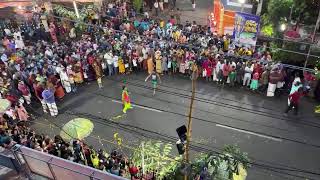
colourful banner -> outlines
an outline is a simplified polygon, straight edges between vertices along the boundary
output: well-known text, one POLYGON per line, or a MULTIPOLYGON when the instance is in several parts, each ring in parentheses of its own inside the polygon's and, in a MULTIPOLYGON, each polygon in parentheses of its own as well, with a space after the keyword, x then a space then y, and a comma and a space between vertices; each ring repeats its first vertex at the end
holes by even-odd
POLYGON ((260 17, 255 15, 237 12, 236 11, 235 18, 235 23, 233 35, 235 44, 241 46, 254 46, 256 45, 257 37, 259 33, 260 27, 260 17))

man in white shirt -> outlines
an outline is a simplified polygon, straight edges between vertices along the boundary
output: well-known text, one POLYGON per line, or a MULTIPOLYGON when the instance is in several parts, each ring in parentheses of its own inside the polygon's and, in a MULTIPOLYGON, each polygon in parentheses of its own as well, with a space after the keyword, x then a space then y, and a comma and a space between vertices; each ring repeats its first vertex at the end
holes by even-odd
POLYGON ((251 68, 249 63, 245 68, 245 72, 243 82, 243 86, 247 85, 248 87, 250 84, 251 78, 253 70, 253 69, 252 65, 251 68))
POLYGON ((19 49, 24 49, 25 47, 25 45, 22 39, 21 40, 21 36, 18 36, 16 40, 15 41, 15 45, 16 47, 14 48, 19 49))
POLYGON ((127 38, 128 37, 124 34, 122 34, 122 36, 120 38, 121 42, 124 42, 127 38))
POLYGON ((145 61, 148 57, 148 55, 149 47, 148 49, 146 45, 144 45, 144 47, 142 49, 143 58, 145 61))
POLYGON ((113 55, 111 51, 107 52, 104 56, 104 60, 105 59, 107 63, 109 76, 112 76, 114 67, 113 55))
POLYGON ((154 3, 154 7, 156 12, 156 16, 158 16, 159 12, 159 4, 158 0, 156 0, 154 3))
POLYGON ((97 50, 99 46, 98 47, 97 43, 93 43, 93 45, 92 45, 94 50, 96 51, 97 50))
POLYGON ((114 70, 114 74, 117 74, 118 70, 118 61, 119 57, 116 55, 114 56, 113 57, 113 62, 114 70))
POLYGON ((8 58, 6 54, 4 52, 1 56, 0 60, 1 58, 2 62, 6 63, 4 64, 7 65, 8 58))
POLYGON ((216 70, 216 80, 215 78, 213 79, 219 82, 217 83, 222 82, 223 77, 222 72, 223 64, 222 66, 221 60, 219 60, 216 65, 215 72, 216 70))
POLYGON ((50 58, 54 55, 53 54, 52 50, 48 47, 47 47, 45 52, 45 56, 47 57, 51 57, 50 58))
POLYGON ((61 82, 63 86, 67 93, 70 93, 72 89, 71 90, 71 86, 68 75, 67 76, 67 72, 65 68, 61 68, 60 73, 59 72, 61 82))
POLYGON ((21 40, 22 35, 21 37, 21 32, 17 30, 13 33, 14 40, 15 39, 16 41, 19 37, 21 40))
POLYGON ((6 35, 7 36, 11 36, 11 32, 9 28, 5 28, 4 31, 6 35))

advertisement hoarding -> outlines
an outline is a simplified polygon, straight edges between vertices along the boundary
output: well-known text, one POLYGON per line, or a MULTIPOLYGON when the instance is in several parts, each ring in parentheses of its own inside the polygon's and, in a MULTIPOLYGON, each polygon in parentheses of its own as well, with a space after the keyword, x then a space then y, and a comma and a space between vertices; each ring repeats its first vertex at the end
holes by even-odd
POLYGON ((235 20, 233 36, 235 44, 239 46, 244 46, 251 47, 256 45, 257 38, 259 34, 260 26, 260 17, 255 15, 238 12, 236 12, 235 15, 235 20))

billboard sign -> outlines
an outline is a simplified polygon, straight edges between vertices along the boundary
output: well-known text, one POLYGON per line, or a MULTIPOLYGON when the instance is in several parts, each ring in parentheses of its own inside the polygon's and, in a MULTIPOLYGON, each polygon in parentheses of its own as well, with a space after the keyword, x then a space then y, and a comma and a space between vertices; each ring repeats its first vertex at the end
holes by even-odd
POLYGON ((251 47, 256 45, 257 38, 259 34, 260 28, 260 17, 255 15, 245 13, 237 12, 236 11, 235 18, 235 22, 233 35, 234 41, 235 44, 239 46, 247 46, 247 47, 251 46, 251 47))

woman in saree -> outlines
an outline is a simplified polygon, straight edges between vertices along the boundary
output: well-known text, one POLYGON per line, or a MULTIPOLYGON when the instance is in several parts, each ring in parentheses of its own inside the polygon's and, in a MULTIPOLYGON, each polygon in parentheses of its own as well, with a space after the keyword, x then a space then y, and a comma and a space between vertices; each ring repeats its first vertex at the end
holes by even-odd
POLYGON ((119 68, 119 72, 120 74, 124 74, 125 72, 125 65, 123 60, 120 56, 118 62, 119 68))
POLYGON ((59 78, 57 77, 60 75, 51 75, 50 77, 49 75, 48 82, 49 86, 50 86, 55 89, 55 95, 54 93, 55 97, 56 97, 60 100, 62 100, 65 95, 65 93, 59 78))
POLYGON ((74 64, 72 68, 73 68, 74 74, 74 81, 76 84, 80 84, 83 83, 83 72, 82 68, 81 63, 79 60, 78 62, 74 64))
POLYGON ((156 66, 156 71, 158 74, 162 74, 162 63, 161 58, 162 58, 160 50, 159 49, 155 52, 156 66))
POLYGON ((152 58, 151 55, 148 55, 147 64, 148 73, 151 74, 154 70, 154 63, 152 58))

